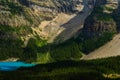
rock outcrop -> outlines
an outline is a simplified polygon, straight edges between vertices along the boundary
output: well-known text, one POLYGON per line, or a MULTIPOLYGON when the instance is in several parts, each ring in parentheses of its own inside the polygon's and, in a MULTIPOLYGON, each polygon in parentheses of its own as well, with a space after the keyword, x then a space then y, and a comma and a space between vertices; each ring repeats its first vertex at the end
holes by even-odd
POLYGON ((114 16, 114 12, 118 7, 118 0, 112 2, 112 0, 97 0, 96 6, 95 6, 94 10, 90 16, 86 19, 83 31, 85 34, 86 35, 90 37, 94 35, 98 35, 97 36, 101 34, 101 33, 108 32, 117 32, 117 25, 116 21, 114 17, 115 15, 114 16))
MULTIPOLYGON (((50 36, 55 36, 59 35, 63 29, 60 28, 60 26, 66 23, 75 16, 78 12, 82 11, 84 7, 83 0, 40 0, 42 1, 36 0, 4 0, 2 1, 0 1, 0 11, 1 9, 0 16, 0 25, 3 25, 8 26, 13 28, 26 26, 24 27, 29 28, 31 28, 33 31, 32 35, 39 35, 40 37, 48 40, 49 39, 53 39, 56 37, 52 37, 50 36), (58 34, 57 35, 53 35, 56 34, 58 34), (46 23, 47 22, 48 20, 48 23, 46 23), (45 23, 44 22, 45 20, 45 23)), ((29 33, 28 35, 30 35, 29 33)))

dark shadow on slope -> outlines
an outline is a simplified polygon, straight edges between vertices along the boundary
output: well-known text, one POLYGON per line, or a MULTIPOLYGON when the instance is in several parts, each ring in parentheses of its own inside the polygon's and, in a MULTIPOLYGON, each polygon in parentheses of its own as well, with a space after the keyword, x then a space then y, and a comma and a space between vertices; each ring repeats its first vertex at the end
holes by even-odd
POLYGON ((89 16, 90 11, 91 13, 91 7, 90 9, 89 5, 93 5, 95 3, 93 2, 87 4, 84 2, 85 7, 84 7, 83 11, 80 12, 73 18, 66 23, 60 26, 63 27, 65 30, 61 32, 62 33, 58 35, 54 41, 55 43, 59 43, 65 40, 67 40, 71 38, 71 36, 73 36, 79 31, 81 30, 79 29, 82 29, 84 24, 84 20, 85 20, 87 16, 89 16))
POLYGON ((89 39, 95 37, 93 36, 98 36, 99 34, 100 27, 97 32, 96 30, 95 32, 96 28, 94 31, 93 27, 95 27, 94 24, 96 22, 95 18, 98 14, 98 16, 104 14, 100 12, 104 11, 102 9, 101 10, 99 6, 104 5, 108 2, 105 0, 97 0, 97 2, 93 11, 90 16, 87 17, 85 21, 83 29, 81 34, 80 37, 82 37, 86 39, 89 39))
POLYGON ((20 4, 21 4, 27 7, 29 6, 30 1, 26 0, 18 0, 20 4))
POLYGON ((116 23, 118 32, 120 32, 120 1, 118 0, 118 8, 113 12, 113 16, 116 23))

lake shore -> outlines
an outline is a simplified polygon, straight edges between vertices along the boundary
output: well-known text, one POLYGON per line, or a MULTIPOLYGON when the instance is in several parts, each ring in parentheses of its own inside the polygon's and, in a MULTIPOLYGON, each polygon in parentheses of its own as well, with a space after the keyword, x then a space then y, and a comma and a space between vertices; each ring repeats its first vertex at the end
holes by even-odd
POLYGON ((9 58, 5 60, 0 60, 0 62, 15 62, 19 60, 19 58, 9 58))

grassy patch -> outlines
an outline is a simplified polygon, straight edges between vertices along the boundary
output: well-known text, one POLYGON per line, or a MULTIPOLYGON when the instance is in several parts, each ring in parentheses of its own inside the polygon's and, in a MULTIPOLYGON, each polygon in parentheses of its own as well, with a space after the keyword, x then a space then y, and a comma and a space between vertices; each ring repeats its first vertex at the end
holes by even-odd
POLYGON ((96 49, 107 43, 108 41, 112 40, 113 37, 116 32, 103 32, 105 33, 101 33, 101 35, 96 37, 97 36, 95 36, 91 38, 85 38, 84 36, 82 37, 81 35, 77 38, 75 40, 78 44, 79 47, 82 52, 87 53, 88 53, 95 50, 96 49))

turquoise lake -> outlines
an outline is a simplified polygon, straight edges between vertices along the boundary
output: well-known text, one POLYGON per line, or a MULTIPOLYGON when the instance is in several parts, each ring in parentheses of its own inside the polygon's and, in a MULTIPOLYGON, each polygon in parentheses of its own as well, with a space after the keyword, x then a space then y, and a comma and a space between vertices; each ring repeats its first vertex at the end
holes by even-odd
POLYGON ((0 62, 0 71, 12 71, 16 70, 21 67, 32 67, 36 65, 37 64, 30 64, 22 62, 0 62))

